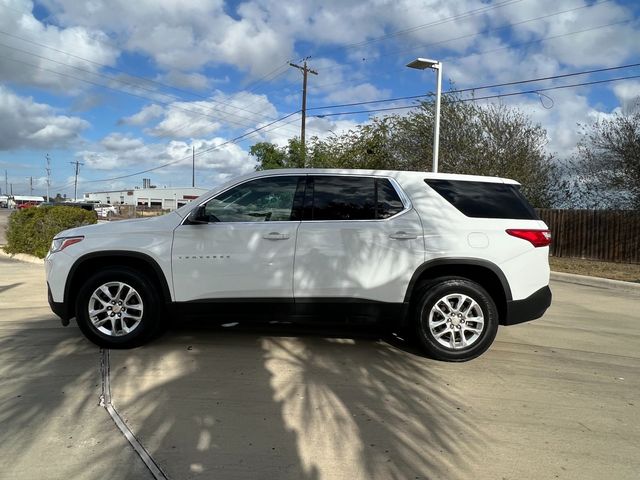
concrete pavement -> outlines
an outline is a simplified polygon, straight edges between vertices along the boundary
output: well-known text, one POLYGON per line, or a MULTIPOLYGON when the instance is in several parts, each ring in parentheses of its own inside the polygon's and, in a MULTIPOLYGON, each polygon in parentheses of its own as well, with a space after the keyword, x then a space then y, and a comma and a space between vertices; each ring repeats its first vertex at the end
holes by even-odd
MULTIPOLYGON (((219 327, 200 321, 176 328, 150 345, 135 350, 110 352, 113 405, 171 479, 289 478, 294 479, 528 479, 635 479, 640 468, 640 315, 640 295, 609 289, 553 282, 554 304, 543 320, 501 329, 495 344, 484 356, 465 364, 449 364, 425 359, 398 339, 355 330, 325 331, 284 325, 219 327)), ((140 462, 97 402, 100 387, 98 349, 85 342, 76 327, 62 328, 46 308, 41 267, 0 259, 5 286, 0 288, 0 465, 10 465, 9 478, 32 478, 45 471, 50 478, 147 478, 140 462)))
POLYGON ((144 479, 151 478, 146 468, 120 433, 105 410, 98 404, 100 392, 99 349, 83 339, 76 327, 62 328, 58 319, 50 311, 46 302, 46 291, 43 266, 20 262, 0 256, 0 478, 7 479, 62 478, 87 480, 111 478, 116 479, 144 479))

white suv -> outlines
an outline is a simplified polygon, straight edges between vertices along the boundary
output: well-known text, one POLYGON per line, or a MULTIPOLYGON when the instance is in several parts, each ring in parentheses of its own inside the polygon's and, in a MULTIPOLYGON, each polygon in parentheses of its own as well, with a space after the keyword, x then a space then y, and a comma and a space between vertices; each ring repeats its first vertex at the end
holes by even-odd
POLYGON ((178 315, 204 311, 217 315, 260 313, 264 318, 285 315, 301 320, 312 318, 329 322, 339 318, 353 321, 390 320, 395 328, 410 327, 425 350, 436 359, 467 360, 482 354, 493 342, 499 324, 510 325, 541 317, 550 304, 548 252, 550 232, 521 194, 517 182, 499 178, 395 171, 333 170, 272 170, 253 173, 233 180, 172 213, 160 217, 108 223, 67 230, 55 238, 46 261, 50 305, 66 326, 74 316, 86 337, 104 347, 127 347, 141 344, 157 330, 168 311, 178 315))

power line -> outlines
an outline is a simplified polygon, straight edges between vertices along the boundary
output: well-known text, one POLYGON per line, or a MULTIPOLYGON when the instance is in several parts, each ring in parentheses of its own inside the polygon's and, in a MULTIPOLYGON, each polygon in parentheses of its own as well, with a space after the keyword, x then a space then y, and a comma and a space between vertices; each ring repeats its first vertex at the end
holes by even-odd
POLYGON ((549 18, 587 8, 591 8, 598 5, 610 2, 613 0, 601 0, 593 3, 572 8, 544 15, 529 19, 516 22, 493 28, 488 29, 478 32, 436 42, 415 46, 405 50, 386 53, 382 56, 392 56, 412 52, 419 48, 431 47, 456 41, 471 38, 480 35, 484 35, 493 32, 503 30, 517 26, 549 18))
MULTIPOLYGON (((443 92, 443 94, 462 93, 472 91, 524 84, 570 77, 630 68, 640 66, 640 63, 624 65, 576 72, 516 81, 509 82, 462 89, 451 90, 447 92, 443 92)), ((423 98, 429 97, 433 94, 420 94, 418 95, 397 97, 385 99, 330 105, 308 108, 308 110, 313 110, 330 109, 355 106, 382 103, 423 98)))
MULTIPOLYGON (((512 44, 497 48, 468 54, 463 56, 447 56, 442 59, 446 61, 451 60, 459 60, 487 54, 506 49, 529 45, 555 39, 592 31, 612 26, 630 23, 633 19, 627 19, 575 31, 565 33, 541 38, 531 41, 512 44)), ((314 87, 317 89, 328 87, 332 87, 351 82, 351 80, 343 80, 338 82, 334 82, 327 84, 321 84, 314 87)), ((349 64, 342 64, 337 66, 325 67, 324 70, 328 72, 349 64)), ((394 72, 400 70, 395 68, 385 72, 394 72)), ((539 19, 540 17, 524 21, 527 22, 539 19)), ((269 94, 277 90, 269 90, 265 94, 269 94)), ((611 0, 604 0, 598 3, 603 3, 611 0)), ((478 35, 484 32, 480 32, 473 35, 478 35)), ((457 40, 452 38, 450 41, 457 40)), ((567 13, 565 11, 559 13, 567 13)), ((498 28, 505 28, 504 26, 498 28)), ((404 70, 404 66, 401 68, 404 70)))
MULTIPOLYGON (((541 92, 570 88, 574 88, 625 80, 640 78, 640 75, 629 76, 603 80, 572 84, 525 91, 491 95, 480 97, 475 97, 464 99, 451 100, 450 103, 457 103, 515 96, 529 94, 538 94, 541 92)), ((367 113, 372 113, 388 111, 392 111, 415 108, 418 106, 414 104, 411 105, 365 110, 341 112, 335 112, 331 113, 314 115, 314 117, 321 118, 343 115, 351 115, 367 113)), ((458 91, 454 90, 445 92, 443 94, 457 93, 458 91)), ((473 90, 472 88, 465 91, 473 90)))
MULTIPOLYGON (((146 100, 179 110, 192 114, 210 118, 217 121, 226 121, 223 119, 200 111, 190 109, 177 105, 174 103, 151 98, 140 94, 120 89, 85 79, 66 73, 53 70, 37 65, 10 57, 0 55, 0 58, 27 65, 37 69, 49 72, 61 76, 70 78, 96 86, 146 100)), ((229 119, 226 119, 230 123, 237 125, 244 128, 250 128, 249 125, 240 123, 229 119)))
MULTIPOLYGON (((576 7, 516 22, 511 23, 477 32, 453 38, 447 39, 425 44, 415 45, 408 49, 399 50, 378 55, 376 58, 395 56, 412 52, 418 49, 423 49, 464 39, 472 38, 476 36, 483 35, 488 33, 502 30, 516 26, 568 13, 606 3, 613 1, 611 0, 600 0, 591 4, 583 5, 576 7)), ((354 64, 359 62, 353 61, 322 69, 328 71, 333 70, 338 68, 342 68, 346 65, 354 64)))
MULTIPOLYGON (((457 103, 507 97, 520 95, 533 94, 537 94, 548 91, 607 83, 617 81, 640 78, 640 75, 629 76, 610 79, 572 84, 518 92, 515 92, 454 100, 450 103, 457 103)), ((204 150, 198 152, 196 156, 202 155, 255 134, 277 123, 285 120, 301 112, 298 110, 244 134, 204 150)), ((141 171, 115 177, 86 181, 83 183, 99 183, 123 179, 143 174, 170 166, 184 161, 192 157, 188 156, 164 164, 141 171)), ((416 104, 410 105, 367 110, 363 110, 342 112, 338 112, 314 115, 317 118, 322 118, 334 116, 393 111, 416 108, 416 104)), ((479 87, 462 90, 455 90, 444 92, 442 95, 477 90, 485 87, 479 87)), ((67 184, 62 187, 56 187, 59 190, 71 184, 67 184)), ((519 83, 526 82, 521 80, 519 83)), ((511 85, 515 82, 509 82, 511 85)))
POLYGON ((164 164, 137 172, 129 174, 108 178, 93 180, 88 180, 83 183, 99 183, 127 178, 143 174, 163 168, 173 165, 203 154, 219 149, 224 146, 238 141, 244 138, 259 132, 273 125, 300 113, 300 110, 288 114, 251 131, 235 137, 218 145, 216 145, 200 151, 193 155, 186 156, 182 158, 168 162, 164 164))
POLYGON ((442 25, 450 22, 467 18, 493 10, 524 1, 522 0, 508 0, 493 5, 469 11, 442 19, 422 24, 412 27, 394 32, 370 39, 330 49, 329 52, 349 49, 354 48, 358 48, 378 42, 409 34, 425 28, 442 25))
MULTIPOLYGON (((66 63, 6 44, 0 42, 0 46, 14 50, 69 68, 127 86, 137 90, 142 90, 152 94, 170 98, 174 102, 186 102, 187 100, 172 94, 165 93, 136 83, 130 82, 126 80, 96 72, 72 65, 66 63)), ((91 82, 85 79, 67 74, 63 74, 55 70, 49 70, 38 65, 34 65, 11 57, 2 57, 4 58, 57 74, 62 75, 97 86, 114 90, 124 93, 132 93, 125 90, 115 88, 99 83, 91 82)), ((206 107, 207 112, 208 111, 217 113, 213 115, 208 115, 203 112, 198 113, 192 110, 182 107, 178 107, 183 110, 201 115, 208 116, 217 120, 224 121, 243 127, 250 127, 244 123, 220 116, 220 113, 212 108, 206 107)), ((214 104, 218 104, 224 107, 240 108, 228 103, 218 101, 212 98, 202 96, 203 99, 214 104)), ((242 116, 234 112, 224 111, 224 114, 234 117, 241 120, 252 122, 256 121, 255 119, 242 116)), ((142 95, 136 95, 150 101, 172 106, 174 108, 176 107, 173 103, 142 95)), ((258 115, 271 120, 272 118, 257 112, 249 112, 254 115, 258 115)))
MULTIPOLYGON (((588 32, 612 26, 615 26, 630 23, 632 19, 618 21, 609 23, 588 28, 551 36, 544 37, 530 41, 506 45, 502 47, 472 53, 462 56, 446 56, 441 60, 448 61, 462 60, 478 56, 482 56, 486 54, 508 49, 530 45, 556 39, 588 32)), ((326 84, 317 85, 316 88, 324 88, 330 86, 334 86, 350 82, 347 80, 343 80, 343 81, 326 84)), ((407 67, 404 66, 399 69, 388 70, 388 72, 403 70, 407 67)))
MULTIPOLYGON (((26 38, 4 31, 0 30, 0 34, 57 52, 82 61, 104 68, 123 73, 133 78, 152 84, 166 88, 195 97, 208 100, 218 104, 231 107, 251 114, 265 116, 260 112, 255 112, 224 102, 217 101, 199 93, 177 87, 152 79, 133 74, 122 69, 91 60, 74 54, 67 51, 61 50, 46 44, 26 38)), ((41 57, 49 60, 66 65, 72 68, 79 68, 74 66, 53 60, 46 57, 41 57)), ((106 77, 117 81, 121 81, 114 77, 106 77)), ((98 73, 89 71, 90 74, 102 75, 98 73)), ((25 52, 33 55, 37 55, 30 52, 25 52)), ((171 96, 168 93, 163 95, 171 96)), ((0 6, 6 6, 1 3, 0 6)), ((18 48, 9 46, 9 48, 18 48)))

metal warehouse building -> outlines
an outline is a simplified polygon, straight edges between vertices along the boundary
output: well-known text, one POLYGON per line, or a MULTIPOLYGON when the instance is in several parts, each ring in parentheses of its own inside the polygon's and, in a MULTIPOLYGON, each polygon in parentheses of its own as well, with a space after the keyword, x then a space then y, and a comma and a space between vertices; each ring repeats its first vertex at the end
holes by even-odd
POLYGON ((152 186, 149 179, 144 179, 143 188, 137 187, 132 189, 124 190, 93 192, 85 193, 83 200, 87 202, 94 202, 105 203, 115 205, 129 205, 159 208, 173 210, 182 206, 197 198, 208 190, 194 187, 157 188, 152 186))

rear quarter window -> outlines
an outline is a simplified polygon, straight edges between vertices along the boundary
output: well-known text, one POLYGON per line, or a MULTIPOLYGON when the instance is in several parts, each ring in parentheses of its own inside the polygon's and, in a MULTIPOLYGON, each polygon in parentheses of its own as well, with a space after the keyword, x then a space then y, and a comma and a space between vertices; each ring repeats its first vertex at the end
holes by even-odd
POLYGON ((500 183, 488 182, 465 181, 434 179, 426 179, 425 183, 432 188, 462 213, 468 217, 479 218, 517 219, 530 220, 540 220, 533 208, 522 194, 517 185, 500 183))

